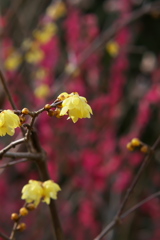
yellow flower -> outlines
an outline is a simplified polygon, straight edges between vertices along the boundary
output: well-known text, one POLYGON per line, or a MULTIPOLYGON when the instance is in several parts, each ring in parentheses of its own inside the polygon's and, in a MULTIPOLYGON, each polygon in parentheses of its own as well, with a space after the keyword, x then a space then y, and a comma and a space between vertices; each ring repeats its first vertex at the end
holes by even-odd
POLYGON ((48 85, 44 84, 41 84, 43 85, 38 86, 35 90, 34 92, 36 97, 39 98, 44 98, 49 95, 50 89, 48 85))
POLYGON ((37 207, 41 200, 43 193, 43 189, 41 185, 41 182, 33 180, 30 180, 28 184, 23 187, 22 192, 22 196, 21 198, 26 200, 27 204, 28 203, 34 202, 34 205, 37 207))
POLYGON ((109 41, 106 45, 106 49, 108 52, 112 57, 116 57, 118 54, 120 49, 119 48, 119 44, 118 46, 117 42, 113 41, 109 41))
POLYGON ((49 181, 46 181, 42 184, 43 188, 43 200, 41 201, 48 203, 46 204, 50 204, 50 198, 55 199, 57 199, 57 192, 61 190, 61 189, 58 184, 57 184, 51 180, 47 180, 49 181))
MULTIPOLYGON (((75 124, 78 120, 80 117, 80 119, 85 118, 90 118, 90 114, 93 114, 92 111, 91 107, 87 104, 87 102, 86 98, 79 96, 79 94, 75 92, 68 95, 66 93, 66 97, 63 101, 62 104, 62 108, 60 113, 60 117, 61 116, 68 114, 69 115, 68 119, 70 119, 70 117, 75 124)), ((64 96, 64 93, 63 94, 64 96)))
POLYGON ((26 53, 25 58, 28 63, 35 63, 35 64, 40 62, 44 57, 44 54, 42 50, 38 48, 36 49, 35 47, 34 51, 32 48, 29 52, 26 53))
POLYGON ((19 117, 10 110, 5 110, 0 113, 0 136, 5 136, 7 134, 11 136, 13 136, 15 132, 15 130, 14 129, 20 126, 20 121, 19 117))
POLYGON ((57 32, 57 28, 56 24, 52 23, 50 23, 46 25, 43 29, 39 30, 38 29, 33 32, 33 35, 37 41, 38 40, 40 43, 44 44, 50 41, 50 40, 57 32))
POLYGON ((22 61, 22 57, 21 56, 18 52, 15 52, 11 54, 5 61, 4 65, 7 70, 12 71, 16 70, 18 68, 22 61))
POLYGON ((57 192, 61 190, 58 184, 54 183, 54 181, 50 180, 43 182, 43 183, 39 181, 33 180, 29 180, 29 183, 23 187, 22 192, 22 199, 26 200, 27 203, 29 203, 33 202, 36 208, 40 202, 41 201, 45 202, 48 204, 50 204, 50 199, 57 199, 57 192))
POLYGON ((58 19, 62 17, 66 14, 67 10, 65 4, 62 2, 57 2, 57 3, 48 7, 46 12, 49 17, 54 19, 58 19))

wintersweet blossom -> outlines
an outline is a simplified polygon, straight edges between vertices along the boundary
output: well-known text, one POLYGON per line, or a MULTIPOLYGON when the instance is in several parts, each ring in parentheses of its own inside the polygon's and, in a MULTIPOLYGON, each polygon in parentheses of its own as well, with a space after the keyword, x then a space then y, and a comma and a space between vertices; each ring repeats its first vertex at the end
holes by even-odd
POLYGON ((15 128, 19 127, 20 125, 20 120, 19 118, 13 111, 9 110, 5 110, 0 113, 0 136, 5 136, 7 134, 11 136, 13 136, 15 132, 15 128))
POLYGON ((42 185, 43 187, 43 199, 42 201, 47 203, 48 205, 50 202, 51 197, 53 199, 57 199, 57 192, 61 190, 58 184, 57 184, 51 180, 47 180, 49 181, 45 181, 42 185))
POLYGON ((30 203, 33 202, 36 208, 40 202, 41 201, 45 202, 48 204, 50 203, 50 199, 57 199, 57 192, 61 190, 58 184, 57 185, 54 181, 50 180, 43 182, 38 181, 34 180, 29 180, 29 183, 23 187, 22 192, 22 199, 26 200, 27 203, 30 203))
POLYGON ((66 93, 63 93, 58 96, 58 99, 62 100, 62 106, 60 114, 60 116, 67 115, 69 115, 68 119, 70 119, 70 117, 75 124, 78 120, 80 117, 80 119, 85 118, 90 118, 90 115, 93 114, 92 111, 91 107, 87 104, 87 99, 81 96, 76 92, 74 92, 70 94, 66 93))
POLYGON ((41 200, 43 193, 43 189, 41 185, 41 182, 33 180, 29 180, 29 183, 23 187, 22 192, 22 196, 21 198, 26 200, 27 204, 28 203, 34 202, 34 205, 37 207, 41 200))

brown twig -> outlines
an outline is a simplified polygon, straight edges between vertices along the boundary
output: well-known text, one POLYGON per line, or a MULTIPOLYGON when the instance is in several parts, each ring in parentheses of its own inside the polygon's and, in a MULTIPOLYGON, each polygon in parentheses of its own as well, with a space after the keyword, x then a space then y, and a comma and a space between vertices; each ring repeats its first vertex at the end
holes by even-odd
POLYGON ((11 95, 9 90, 5 79, 3 74, 1 70, 0 71, 0 79, 2 83, 4 89, 6 93, 10 103, 12 107, 12 108, 16 110, 17 108, 15 103, 11 95))
MULTIPOLYGON (((49 173, 47 168, 46 159, 46 155, 40 144, 39 139, 36 132, 32 130, 29 141, 32 141, 33 146, 37 153, 41 153, 41 158, 38 159, 38 161, 35 161, 37 166, 38 166, 39 171, 41 178, 42 181, 45 181, 50 179, 49 173)), ((61 226, 58 215, 55 203, 54 199, 53 201, 52 199, 49 205, 52 221, 53 226, 54 230, 54 236, 56 240, 64 240, 64 238, 61 226)))
POLYGON ((122 220, 125 218, 134 211, 140 207, 147 202, 159 196, 160 196, 160 191, 159 191, 155 193, 146 198, 140 202, 138 203, 134 206, 121 215, 120 218, 122 220))
POLYGON ((113 221, 110 222, 102 231, 94 240, 99 240, 107 234, 120 220, 120 216, 121 216, 124 209, 128 200, 136 185, 138 181, 148 162, 150 161, 154 154, 155 149, 160 145, 160 137, 159 137, 154 144, 151 149, 151 150, 145 158, 140 167, 139 170, 133 180, 125 195, 123 200, 118 210, 116 215, 113 220, 113 221))
POLYGON ((5 233, 0 232, 0 237, 6 240, 10 240, 10 238, 4 234, 5 233))
POLYGON ((25 140, 26 139, 23 138, 19 139, 10 143, 9 145, 5 147, 1 150, 0 151, 0 160, 6 152, 10 149, 13 148, 18 145, 24 142, 25 140))
POLYGON ((41 154, 37 153, 23 152, 8 152, 4 154, 4 157, 14 158, 18 159, 19 158, 26 158, 35 159, 39 159, 41 156, 41 154))
POLYGON ((22 160, 12 161, 2 165, 0 165, 0 169, 6 168, 7 167, 12 166, 16 164, 28 161, 30 159, 20 159, 22 160))

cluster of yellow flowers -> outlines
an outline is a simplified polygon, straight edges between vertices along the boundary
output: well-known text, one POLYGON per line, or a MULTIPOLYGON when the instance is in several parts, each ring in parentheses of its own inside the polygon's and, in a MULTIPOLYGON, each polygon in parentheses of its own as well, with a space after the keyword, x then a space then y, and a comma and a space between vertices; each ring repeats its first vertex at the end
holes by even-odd
POLYGON ((11 136, 13 136, 15 132, 15 130, 14 129, 20 126, 20 121, 19 117, 15 114, 14 113, 13 111, 9 110, 5 110, 0 113, 0 136, 5 136, 7 134, 11 136))
POLYGON ((58 184, 57 184, 53 181, 52 180, 48 180, 44 182, 42 182, 34 180, 29 180, 29 183, 23 187, 22 192, 22 199, 26 200, 27 203, 29 203, 33 202, 36 208, 40 202, 40 201, 44 202, 48 204, 50 204, 50 199, 57 199, 57 192, 61 190, 61 189, 58 184))
POLYGON ((80 119, 85 118, 90 118, 90 115, 93 114, 92 111, 91 107, 87 104, 87 99, 81 96, 76 92, 69 94, 65 92, 59 95, 57 99, 64 102, 62 102, 62 107, 60 110, 59 116, 69 115, 68 119, 72 119, 72 120, 75 124, 78 120, 80 117, 80 119))
MULTIPOLYGON (((56 100, 57 101, 62 101, 62 103, 58 105, 53 115, 55 115, 58 117, 64 116, 65 115, 69 115, 68 119, 72 119, 72 120, 75 124, 79 119, 86 118, 90 118, 92 113, 92 111, 91 107, 87 104, 87 100, 76 92, 69 94, 65 92, 64 92, 60 94, 56 100)), ((19 118, 13 111, 9 110, 5 110, 0 113, 0 136, 4 136, 7 134, 11 136, 15 133, 15 128, 19 127, 20 125, 20 120, 19 118)), ((49 93, 49 90, 46 84, 45 86, 44 84, 43 88, 37 88, 35 92, 36 96, 41 97, 49 93)))

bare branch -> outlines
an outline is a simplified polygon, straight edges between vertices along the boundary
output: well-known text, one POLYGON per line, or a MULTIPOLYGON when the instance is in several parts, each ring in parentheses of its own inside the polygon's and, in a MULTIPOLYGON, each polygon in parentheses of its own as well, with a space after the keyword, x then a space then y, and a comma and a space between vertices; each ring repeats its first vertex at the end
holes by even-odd
POLYGON ((4 157, 17 158, 24 158, 37 159, 41 157, 41 154, 40 153, 36 153, 24 152, 8 152, 4 154, 4 157))
POLYGON ((16 164, 24 162, 29 161, 29 159, 20 159, 22 160, 12 161, 7 163, 0 166, 0 169, 6 168, 7 167, 12 166, 16 164))
POLYGON ((22 138, 17 140, 13 142, 12 142, 7 146, 0 151, 0 158, 2 158, 5 153, 10 149, 13 148, 18 145, 26 141, 24 140, 26 139, 22 138))
POLYGON ((4 76, 1 70, 0 71, 0 79, 2 83, 4 89, 6 93, 10 103, 13 109, 17 109, 16 105, 11 95, 9 90, 4 76))
POLYGON ((151 150, 145 158, 140 167, 139 170, 136 175, 127 191, 121 204, 118 210, 116 215, 113 220, 113 221, 110 222, 94 240, 99 240, 107 234, 120 220, 121 214, 122 216, 122 211, 123 211, 126 204, 138 181, 148 162, 150 161, 154 154, 155 149, 160 145, 160 137, 159 137, 154 144, 151 149, 151 150))
POLYGON ((0 237, 6 240, 10 240, 10 238, 4 234, 5 233, 0 232, 0 237))

